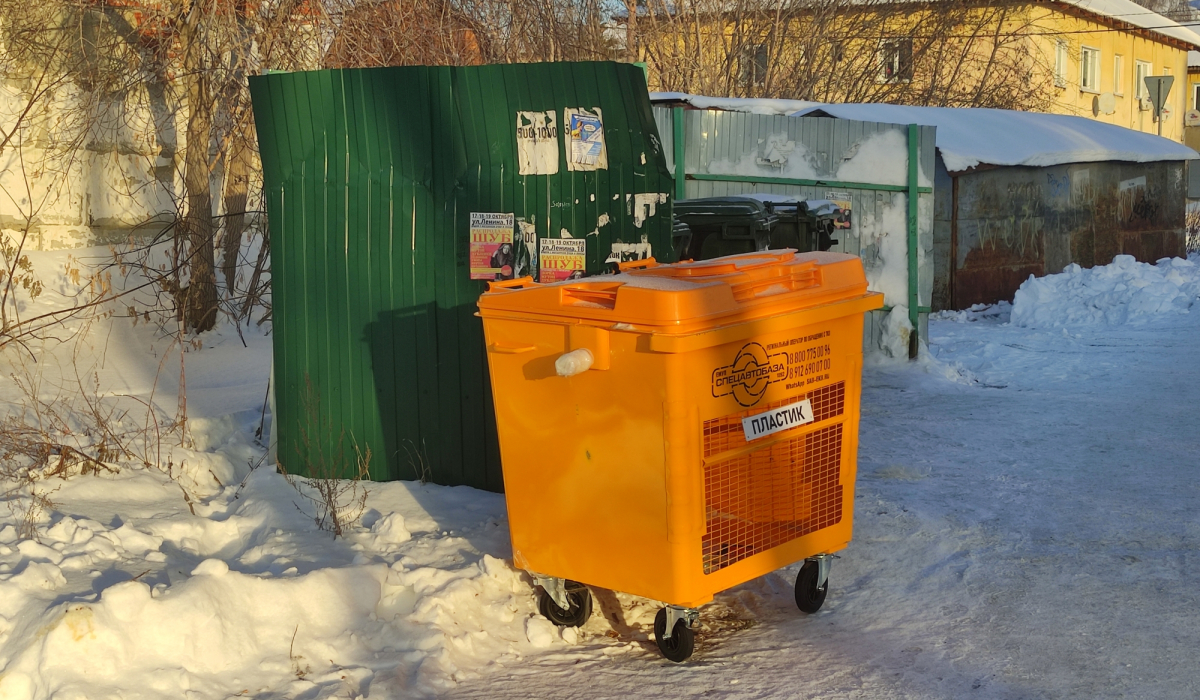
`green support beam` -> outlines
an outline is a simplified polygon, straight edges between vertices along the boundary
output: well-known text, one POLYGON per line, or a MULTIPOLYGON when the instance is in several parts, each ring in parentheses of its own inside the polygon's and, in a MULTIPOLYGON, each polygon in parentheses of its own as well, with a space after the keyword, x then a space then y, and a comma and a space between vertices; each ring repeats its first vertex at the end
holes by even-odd
POLYGON ((680 106, 672 109, 673 125, 673 148, 675 195, 676 201, 686 199, 686 183, 684 109, 680 106))
MULTIPOLYGON (((697 173, 686 174, 687 179, 701 181, 736 182, 759 184, 777 184, 781 185, 829 187, 839 189, 851 189, 910 193, 912 182, 908 185, 886 185, 869 183, 775 177, 697 173)), ((915 190, 920 193, 932 193, 932 187, 916 187, 915 190)), ((678 170, 676 176, 678 182, 678 170)))
MULTIPOLYGON (((909 124, 908 130, 907 222, 908 264, 908 305, 909 319, 913 328, 910 338, 910 360, 917 357, 919 345, 919 324, 918 247, 918 195, 922 189, 918 185, 918 148, 919 130, 917 124, 909 124)), ((924 190, 932 191, 931 187, 924 190)))

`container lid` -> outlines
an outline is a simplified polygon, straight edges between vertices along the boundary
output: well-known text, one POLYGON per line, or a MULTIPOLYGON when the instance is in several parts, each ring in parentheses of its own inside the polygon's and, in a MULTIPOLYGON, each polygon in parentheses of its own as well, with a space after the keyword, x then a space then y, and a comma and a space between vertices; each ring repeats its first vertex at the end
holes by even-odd
POLYGON ((767 204, 755 198, 742 196, 729 196, 682 200, 675 202, 672 216, 691 225, 733 223, 765 230, 773 228, 778 218, 767 204))
POLYGON ((659 265, 652 259, 622 265, 622 273, 541 285, 528 278, 492 283, 478 301, 482 317, 521 315, 557 320, 628 325, 627 329, 674 333, 691 333, 731 322, 748 321, 881 294, 867 292, 867 283, 860 258, 851 255, 827 252, 798 253, 788 250, 756 252, 701 261, 659 265))

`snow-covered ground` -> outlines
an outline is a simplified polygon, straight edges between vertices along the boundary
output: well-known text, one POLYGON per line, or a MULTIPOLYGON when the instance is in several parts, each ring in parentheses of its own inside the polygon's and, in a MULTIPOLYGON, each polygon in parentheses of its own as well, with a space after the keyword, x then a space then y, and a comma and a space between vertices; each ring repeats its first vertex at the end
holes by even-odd
MULTIPOLYGON (((695 657, 680 666, 661 659, 648 632, 657 604, 597 589, 597 611, 581 631, 560 631, 536 614, 530 581, 511 568, 502 495, 402 482, 372 485, 362 525, 338 540, 316 528, 304 501, 280 475, 253 465, 263 452, 253 437, 260 419, 270 337, 245 330, 247 348, 227 324, 186 357, 193 445, 172 453, 173 470, 197 494, 191 510, 166 473, 126 466, 118 473, 40 481, 52 505, 37 518, 35 539, 18 537, 24 496, 0 506, 0 698, 411 698, 571 698, 686 697, 749 698, 1200 698, 1200 437, 1193 416, 1200 401, 1200 266, 1179 260, 1151 266, 1120 260, 1104 268, 1070 271, 1027 284, 1012 305, 942 315, 931 322, 930 352, 916 364, 873 358, 866 368, 854 541, 833 566, 829 599, 817 615, 799 614, 791 597, 795 566, 735 588, 704 609, 695 657)), ((146 326, 111 318, 101 379, 124 393, 146 394, 160 360, 179 363, 146 326)), ((5 411, 15 410, 20 395, 11 384, 0 384, 5 411)), ((159 377, 164 412, 175 410, 169 379, 159 377)))

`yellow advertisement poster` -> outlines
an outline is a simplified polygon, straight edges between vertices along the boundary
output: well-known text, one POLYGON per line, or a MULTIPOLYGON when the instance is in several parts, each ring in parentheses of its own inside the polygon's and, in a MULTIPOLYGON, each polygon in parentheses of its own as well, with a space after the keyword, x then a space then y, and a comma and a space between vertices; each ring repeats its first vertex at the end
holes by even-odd
POLYGON ((559 239, 542 238, 540 242, 539 257, 540 269, 539 282, 546 283, 583 277, 585 271, 586 239, 563 238, 559 239))
POLYGON ((470 246, 469 250, 470 278, 478 280, 500 280, 513 279, 515 256, 513 243, 514 213, 489 213, 471 212, 470 217, 470 246))

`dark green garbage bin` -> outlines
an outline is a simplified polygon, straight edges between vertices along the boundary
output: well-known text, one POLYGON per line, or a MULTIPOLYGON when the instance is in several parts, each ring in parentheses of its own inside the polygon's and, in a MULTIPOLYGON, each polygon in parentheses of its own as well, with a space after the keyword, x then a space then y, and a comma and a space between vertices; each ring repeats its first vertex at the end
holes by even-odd
POLYGON ((833 238, 838 228, 848 225, 847 214, 835 204, 827 200, 793 200, 782 198, 775 199, 767 195, 746 195, 682 200, 675 203, 674 215, 677 221, 686 224, 690 232, 686 245, 679 246, 680 233, 674 232, 680 259, 709 259, 721 256, 771 249, 791 248, 803 252, 827 250, 838 241, 833 238))

